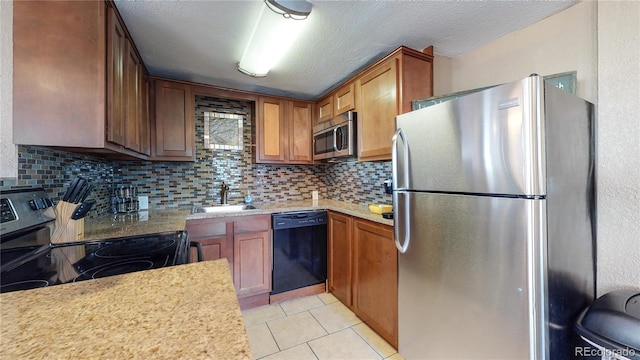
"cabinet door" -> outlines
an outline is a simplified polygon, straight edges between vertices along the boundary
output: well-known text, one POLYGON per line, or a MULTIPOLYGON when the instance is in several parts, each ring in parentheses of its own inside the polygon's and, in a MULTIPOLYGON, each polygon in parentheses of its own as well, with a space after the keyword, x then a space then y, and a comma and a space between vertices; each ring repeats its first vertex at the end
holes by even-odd
POLYGON ((313 163, 312 150, 312 104, 304 102, 287 101, 287 112, 289 137, 288 141, 289 145, 287 160, 288 163, 303 164, 309 164, 313 163))
POLYGON ((142 71, 139 71, 140 76, 139 83, 141 84, 140 103, 140 120, 139 124, 140 134, 140 153, 147 155, 150 155, 150 109, 149 111, 150 82, 144 78, 142 71))
MULTIPOLYGON (((228 222, 223 218, 221 219, 218 218, 214 219, 207 219, 187 220, 185 228, 191 241, 198 241, 202 246, 204 261, 220 259, 226 257, 229 263, 230 271, 233 272, 233 222, 228 222)), ((190 255, 191 262, 197 261, 197 252, 195 248, 190 248, 190 255)))
POLYGON ((324 122, 333 119, 333 94, 331 94, 317 102, 318 113, 317 122, 318 123, 324 122))
MULTIPOLYGON (((223 258, 227 258, 231 269, 233 265, 232 249, 229 247, 228 238, 226 235, 216 237, 194 238, 190 240, 202 244, 202 249, 203 261, 215 260, 223 258)), ((195 248, 191 248, 190 258, 192 263, 197 261, 197 251, 195 248)))
POLYGON ((126 44, 124 84, 125 102, 125 147, 131 150, 138 152, 141 150, 140 125, 141 91, 141 83, 140 85, 142 67, 141 62, 131 42, 127 38, 126 44))
MULTIPOLYGON (((104 2, 72 1, 16 1, 11 3, 13 8, 13 37, 12 41, 13 51, 13 143, 27 145, 99 148, 105 145, 106 57, 106 10, 110 10, 104 2)), ((8 99, 2 92, 3 106, 8 99)), ((2 82, 9 81, 2 73, 2 82)), ((3 126, 2 131, 11 131, 3 126)))
POLYGON ((233 276, 237 294, 239 297, 263 293, 271 291, 271 231, 263 231, 261 232, 253 232, 238 234, 234 234, 234 267, 233 276))
POLYGON ((125 65, 127 46, 127 40, 124 28, 117 17, 113 8, 109 7, 107 10, 107 125, 107 141, 120 145, 125 145, 125 100, 125 65))
POLYGON ((394 58, 389 61, 381 64, 358 79, 357 84, 359 90, 358 123, 358 134, 359 160, 391 160, 391 139, 395 130, 395 117, 397 113, 397 60, 394 58))
POLYGON ((256 124, 257 123, 256 135, 257 147, 256 162, 263 163, 284 163, 286 159, 287 144, 286 139, 285 106, 282 100, 274 98, 260 97, 258 100, 256 124))
POLYGON ((192 85, 161 80, 157 80, 155 86, 155 135, 152 148, 155 160, 195 161, 195 99, 192 85))
POLYGON ((397 348, 398 328, 397 322, 398 308, 397 252, 394 242, 392 227, 363 220, 355 219, 353 223, 354 264, 353 289, 353 311, 392 345, 397 348))
POLYGON ((344 304, 351 307, 352 303, 352 290, 351 286, 352 280, 352 244, 351 235, 352 221, 351 217, 333 212, 329 212, 328 217, 328 287, 330 292, 344 304))
POLYGON ((335 92, 334 99, 334 114, 338 115, 351 110, 355 109, 355 84, 352 82, 340 88, 335 92))

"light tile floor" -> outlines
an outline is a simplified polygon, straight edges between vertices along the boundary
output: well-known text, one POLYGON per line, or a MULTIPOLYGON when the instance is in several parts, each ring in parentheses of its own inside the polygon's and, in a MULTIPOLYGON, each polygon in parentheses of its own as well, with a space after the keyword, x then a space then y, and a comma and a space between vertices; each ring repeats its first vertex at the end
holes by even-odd
POLYGON ((365 324, 352 312, 331 294, 324 293, 290 300, 276 304, 268 305, 243 311, 243 316, 252 352, 255 359, 311 359, 315 360, 334 359, 387 359, 398 360, 402 358, 397 351, 365 324))

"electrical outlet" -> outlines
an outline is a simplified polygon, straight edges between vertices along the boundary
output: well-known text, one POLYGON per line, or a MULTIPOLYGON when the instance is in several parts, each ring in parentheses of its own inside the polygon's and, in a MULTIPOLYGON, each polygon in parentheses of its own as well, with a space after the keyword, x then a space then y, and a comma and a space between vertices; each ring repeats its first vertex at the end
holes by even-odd
POLYGON ((148 196, 138 196, 138 206, 139 210, 148 210, 149 206, 149 201, 148 196))
POLYGON ((314 191, 316 190, 312 191, 312 200, 318 200, 319 196, 318 195, 318 191, 314 191))

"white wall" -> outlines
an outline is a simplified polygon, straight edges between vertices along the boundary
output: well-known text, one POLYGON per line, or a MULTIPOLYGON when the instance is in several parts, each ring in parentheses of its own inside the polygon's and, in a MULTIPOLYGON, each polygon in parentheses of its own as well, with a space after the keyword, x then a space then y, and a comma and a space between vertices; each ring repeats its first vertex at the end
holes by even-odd
POLYGON ((640 288, 640 1, 600 1, 598 7, 598 167, 598 289, 602 293, 618 288, 631 287, 640 288))
POLYGON ((452 64, 452 88, 454 92, 518 80, 532 74, 547 75, 577 70, 578 84, 577 95, 593 103, 596 103, 597 85, 597 30, 596 26, 597 12, 597 2, 584 2, 526 28, 507 35, 489 44, 453 59, 452 64))
POLYGON ((438 54, 434 54, 434 59, 433 63, 434 71, 433 77, 434 87, 434 91, 433 95, 438 96, 448 94, 453 92, 452 87, 451 79, 452 73, 452 59, 438 54))
POLYGON ((452 60, 450 65, 444 60, 434 62, 434 71, 449 75, 451 80, 450 91, 445 90, 447 81, 442 78, 435 85, 442 87, 433 91, 437 94, 459 91, 516 80, 534 72, 544 75, 576 70, 578 78, 577 95, 597 105, 597 242, 597 290, 599 295, 618 288, 640 288, 640 1, 591 1, 581 3, 529 27, 515 32, 452 60))
POLYGON ((12 129, 12 105, 13 99, 12 95, 13 81, 13 1, 0 1, 0 178, 17 178, 17 147, 13 144, 12 129))

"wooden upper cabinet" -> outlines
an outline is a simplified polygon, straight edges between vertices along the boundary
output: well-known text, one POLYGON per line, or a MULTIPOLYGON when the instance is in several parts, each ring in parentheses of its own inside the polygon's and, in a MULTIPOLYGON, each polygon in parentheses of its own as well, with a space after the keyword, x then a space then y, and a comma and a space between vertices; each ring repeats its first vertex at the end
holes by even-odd
POLYGON ((178 161, 195 161, 195 98, 192 85, 183 83, 163 80, 155 80, 155 112, 153 128, 155 132, 152 138, 152 160, 178 161))
POLYGON ((150 111, 149 107, 150 101, 149 97, 150 95, 150 82, 144 76, 144 72, 141 70, 139 82, 141 84, 140 91, 141 89, 140 96, 141 100, 140 107, 140 121, 139 125, 140 135, 140 153, 144 154, 148 156, 151 154, 151 146, 150 139, 151 135, 150 120, 150 111))
POLYGON ((317 111, 317 115, 315 119, 314 125, 330 120, 334 117, 345 112, 356 108, 355 82, 349 82, 327 95, 316 103, 317 111))
POLYGON ((313 104, 309 102, 291 100, 268 97, 259 97, 257 103, 256 132, 256 150, 255 159, 256 163, 305 164, 313 163, 312 154, 312 124, 313 104))
POLYGON ((311 103, 294 101, 287 101, 285 116, 288 120, 289 144, 288 159, 288 163, 299 164, 309 164, 313 162, 312 149, 312 119, 313 107, 311 103))
POLYGON ((360 99, 360 104, 357 121, 358 133, 358 154, 359 160, 389 160, 391 153, 391 139, 395 129, 395 123, 394 118, 397 114, 397 66, 396 59, 391 59, 358 79, 358 83, 360 99))
POLYGON ((65 2, 15 1, 13 6, 13 139, 15 144, 47 146, 59 146, 97 149, 106 147, 105 121, 106 83, 106 5, 99 1, 69 1, 65 2))
POLYGON ((316 123, 321 123, 332 119, 334 115, 333 110, 333 93, 332 93, 317 102, 317 106, 318 112, 316 123))
POLYGON ((126 72, 125 63, 127 59, 129 50, 125 32, 123 26, 117 17, 113 8, 107 8, 107 125, 107 141, 120 145, 125 145, 126 120, 125 103, 128 99, 125 98, 125 70, 126 72))
POLYGON ((431 54, 421 52, 404 47, 400 47, 359 76, 356 81, 357 104, 358 150, 358 161, 391 160, 391 139, 395 130, 395 116, 412 110, 411 101, 432 96, 433 92, 433 58, 431 54))
POLYGON ((14 142, 18 144, 62 147, 96 155, 102 154, 111 158, 149 158, 141 149, 142 134, 140 127, 141 98, 139 92, 141 73, 145 70, 125 27, 112 3, 99 1, 27 1, 14 3, 14 30, 14 142))
POLYGON ((285 105, 283 100, 277 98, 259 97, 257 102, 256 135, 256 143, 257 147, 256 162, 261 163, 284 163, 286 159, 287 143, 285 116, 285 105))
POLYGON ((356 108, 355 95, 355 84, 356 83, 352 82, 347 84, 336 90, 333 96, 334 112, 335 116, 343 113, 347 111, 353 110, 356 108))
POLYGON ((136 152, 141 152, 141 106, 142 108, 141 77, 142 69, 141 62, 130 41, 127 40, 125 63, 125 85, 124 87, 126 96, 125 133, 125 147, 136 152))

